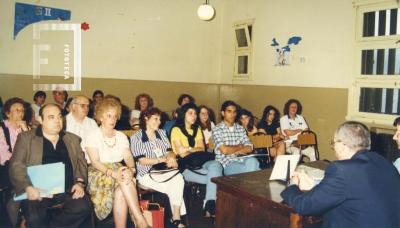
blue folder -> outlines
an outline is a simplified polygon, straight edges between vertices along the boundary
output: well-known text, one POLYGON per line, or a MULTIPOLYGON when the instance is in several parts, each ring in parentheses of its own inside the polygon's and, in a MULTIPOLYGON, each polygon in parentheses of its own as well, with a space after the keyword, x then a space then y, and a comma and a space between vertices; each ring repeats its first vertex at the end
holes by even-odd
MULTIPOLYGON (((41 192, 41 197, 48 197, 52 195, 65 192, 65 165, 61 162, 57 162, 59 163, 54 163, 41 165, 31 166, 27 168, 27 172, 33 186, 33 187, 41 189, 46 190, 46 192, 41 192)), ((27 193, 22 194, 14 197, 15 201, 27 199, 27 193)))

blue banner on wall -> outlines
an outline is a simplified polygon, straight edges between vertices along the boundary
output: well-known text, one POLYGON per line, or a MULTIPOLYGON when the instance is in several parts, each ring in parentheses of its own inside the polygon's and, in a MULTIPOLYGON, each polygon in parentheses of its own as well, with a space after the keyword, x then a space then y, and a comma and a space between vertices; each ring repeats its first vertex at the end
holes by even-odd
POLYGON ((15 3, 15 10, 14 33, 14 40, 19 32, 24 28, 29 25, 40 21, 49 20, 70 20, 71 15, 71 11, 67 10, 52 8, 43 6, 33 5, 21 3, 15 3))

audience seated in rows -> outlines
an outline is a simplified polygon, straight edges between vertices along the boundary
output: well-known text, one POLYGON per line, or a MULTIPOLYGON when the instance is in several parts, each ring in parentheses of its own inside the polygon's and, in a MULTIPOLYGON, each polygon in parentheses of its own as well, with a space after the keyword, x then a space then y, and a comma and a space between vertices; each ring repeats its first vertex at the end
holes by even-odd
MULTIPOLYGON (((216 186, 209 179, 215 177, 259 170, 259 162, 253 157, 240 157, 252 152, 253 148, 248 136, 260 132, 273 136, 273 146, 270 150, 270 155, 274 158, 286 152, 295 154, 300 152, 296 142, 298 134, 310 128, 302 115, 302 104, 296 99, 287 100, 284 109, 284 115, 281 119, 277 108, 267 105, 258 124, 254 115, 246 109, 241 109, 234 101, 227 101, 222 104, 221 111, 222 121, 215 126, 215 118, 211 109, 203 105, 196 107, 193 96, 186 94, 180 95, 177 101, 179 105, 172 121, 168 122, 165 127, 170 133, 161 130, 161 122, 169 118, 166 114, 154 107, 153 99, 147 94, 141 93, 135 98, 135 109, 130 112, 128 107, 123 105, 118 97, 107 95, 103 101, 104 93, 98 90, 93 93, 93 102, 81 94, 70 99, 69 112, 66 116, 66 133, 58 128, 63 125, 59 121, 60 108, 66 113, 67 92, 59 89, 52 92, 57 105, 53 104, 44 105, 46 94, 42 91, 35 93, 32 105, 18 98, 8 99, 3 107, 5 120, 0 126, 0 185, 9 181, 7 163, 11 157, 11 180, 16 193, 28 192, 28 200, 21 202, 22 213, 26 219, 29 227, 52 225, 59 226, 67 224, 72 227, 80 225, 90 212, 88 197, 91 198, 97 218, 101 220, 113 212, 116 227, 125 227, 129 211, 131 218, 138 227, 149 227, 139 208, 134 166, 136 159, 137 169, 137 179, 141 186, 167 194, 170 200, 172 212, 172 222, 175 227, 184 227, 186 210, 183 194, 184 181, 206 184, 206 193, 203 205, 204 212, 211 216, 215 214, 216 186), (73 193, 55 195, 53 199, 41 198, 37 191, 26 179, 26 167, 30 165, 52 163, 59 160, 66 164, 66 191, 73 193), (150 173, 151 167, 165 162, 167 168, 177 168, 176 156, 183 157, 195 153, 205 153, 211 140, 215 144, 215 150, 216 160, 206 162, 201 169, 194 172, 187 169, 181 174, 173 171, 160 174, 150 173), (49 217, 46 210, 41 210, 37 218, 38 207, 47 207, 63 201, 63 209, 70 210, 60 216, 49 217), (139 125, 141 129, 131 137, 131 147, 125 135, 114 129, 131 129, 139 125), (94 111, 98 123, 88 117, 90 110, 94 111), (29 160, 21 159, 27 154, 36 154, 29 160), (43 123, 36 129, 29 131, 30 127, 38 126, 36 119, 43 123), (43 146, 37 146, 38 141, 30 138, 42 139, 43 146), (90 196, 83 191, 87 182, 90 196), (52 151, 60 152, 58 156, 51 156, 52 151), (39 108, 41 114, 35 118, 35 113, 39 108), (86 154, 86 160, 82 163, 82 154, 86 154), (43 156, 42 160, 35 155, 43 156), (99 188, 100 183, 106 184, 99 188)), ((307 194, 302 194, 292 189, 285 191, 283 195, 286 201, 297 211, 302 214, 324 214, 329 224, 334 224, 331 214, 340 214, 341 206, 348 203, 345 198, 342 204, 329 205, 329 209, 320 205, 304 209, 300 201, 313 200, 308 198, 308 194, 319 195, 326 187, 323 183, 331 181, 327 178, 307 194)), ((350 144, 343 143, 342 132, 357 128, 362 134, 363 130, 358 124, 343 124, 335 134, 335 150, 340 160, 356 160, 366 155, 368 159, 381 163, 369 152, 356 151, 352 157, 340 157, 344 150, 350 151, 350 144)), ((294 182, 304 191, 304 186, 309 180, 297 173, 294 182)), ((397 130, 393 138, 400 146, 400 117, 393 122, 397 130)), ((10 211, 13 223, 18 212, 18 203, 12 201, 12 206, 10 211)), ((315 161, 315 155, 313 149, 307 148, 302 153, 315 161)), ((341 176, 338 172, 329 168, 326 172, 341 176)), ((324 197, 326 206, 334 196, 324 197)), ((400 170, 400 158, 393 163, 400 170)), ((335 191, 342 191, 343 187, 338 186, 335 191)), ((393 222, 388 219, 379 223, 393 222)), ((384 164, 382 169, 389 169, 384 164)))

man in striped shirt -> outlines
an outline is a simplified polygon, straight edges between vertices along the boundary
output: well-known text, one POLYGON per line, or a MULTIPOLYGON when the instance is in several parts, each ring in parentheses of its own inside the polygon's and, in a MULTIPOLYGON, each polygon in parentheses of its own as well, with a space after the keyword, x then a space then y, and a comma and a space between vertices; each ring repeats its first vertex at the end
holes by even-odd
POLYGON ((212 131, 212 135, 215 147, 216 160, 220 162, 224 168, 225 175, 229 175, 254 171, 259 170, 259 163, 257 159, 253 157, 243 158, 238 157, 238 155, 251 153, 253 149, 253 146, 248 137, 244 128, 235 122, 238 106, 234 101, 225 101, 222 105, 221 110, 221 114, 224 120, 216 126, 212 131))

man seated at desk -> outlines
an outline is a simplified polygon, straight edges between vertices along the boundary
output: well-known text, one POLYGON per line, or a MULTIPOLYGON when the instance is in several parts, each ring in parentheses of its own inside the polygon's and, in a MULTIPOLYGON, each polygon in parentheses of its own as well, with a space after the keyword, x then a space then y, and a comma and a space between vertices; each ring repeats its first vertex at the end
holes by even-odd
POLYGON ((370 134, 366 126, 357 122, 345 122, 337 128, 334 138, 334 147, 336 156, 339 161, 332 162, 327 168, 325 172, 325 176, 321 183, 314 187, 313 182, 310 177, 303 173, 295 174, 292 179, 293 184, 284 190, 281 194, 285 202, 297 212, 302 215, 323 215, 323 227, 351 227, 374 228, 379 227, 392 228, 396 228, 400 227, 400 177, 393 165, 380 155, 369 150, 370 146, 370 134))

